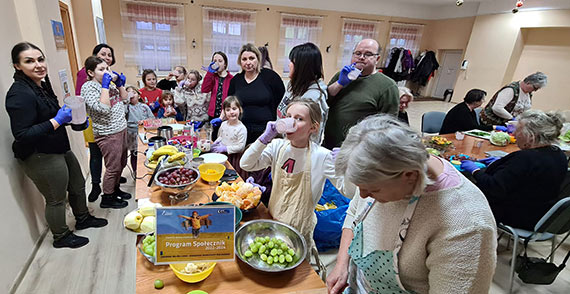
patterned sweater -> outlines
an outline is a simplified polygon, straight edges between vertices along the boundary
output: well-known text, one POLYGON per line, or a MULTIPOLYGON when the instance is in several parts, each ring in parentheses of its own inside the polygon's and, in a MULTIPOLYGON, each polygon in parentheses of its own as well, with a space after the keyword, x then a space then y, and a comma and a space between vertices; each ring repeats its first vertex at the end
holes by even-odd
POLYGON ((81 91, 81 95, 85 100, 87 111, 93 123, 93 132, 96 137, 114 134, 124 130, 127 126, 127 121, 126 116, 127 110, 127 106, 121 99, 118 89, 113 85, 110 86, 109 91, 111 106, 101 103, 100 98, 102 89, 101 84, 92 80, 83 84, 81 91))

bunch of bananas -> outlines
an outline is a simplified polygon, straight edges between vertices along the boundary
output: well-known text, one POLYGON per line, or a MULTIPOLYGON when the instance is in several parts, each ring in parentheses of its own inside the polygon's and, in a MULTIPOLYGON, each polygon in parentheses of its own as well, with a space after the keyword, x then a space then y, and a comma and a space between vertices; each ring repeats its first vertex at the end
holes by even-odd
POLYGON ((153 152, 146 167, 148 167, 152 169, 156 168, 157 164, 161 161, 163 157, 168 156, 167 163, 165 163, 164 167, 167 167, 179 165, 184 165, 184 160, 187 155, 183 152, 179 152, 176 147, 170 145, 166 145, 161 147, 153 152))
POLYGON ((317 204, 315 210, 318 211, 322 211, 332 209, 336 209, 337 207, 334 201, 329 202, 324 204, 325 205, 317 204))

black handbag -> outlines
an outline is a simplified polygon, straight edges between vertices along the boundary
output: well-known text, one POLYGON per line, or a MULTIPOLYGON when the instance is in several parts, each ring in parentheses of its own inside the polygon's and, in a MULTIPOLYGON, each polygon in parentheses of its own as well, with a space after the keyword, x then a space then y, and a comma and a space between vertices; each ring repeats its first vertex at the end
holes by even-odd
MULTIPOLYGON (((546 258, 528 257, 527 254, 527 247, 530 237, 524 241, 524 254, 516 257, 515 266, 515 270, 518 274, 519 278, 525 283, 530 284, 535 284, 548 285, 553 283, 557 276, 565 267, 565 265, 570 256, 570 250, 567 254, 563 261, 563 263, 557 266, 553 263, 547 261, 550 255, 546 258)), ((561 245, 559 244, 551 254, 551 256, 556 249, 561 245)))

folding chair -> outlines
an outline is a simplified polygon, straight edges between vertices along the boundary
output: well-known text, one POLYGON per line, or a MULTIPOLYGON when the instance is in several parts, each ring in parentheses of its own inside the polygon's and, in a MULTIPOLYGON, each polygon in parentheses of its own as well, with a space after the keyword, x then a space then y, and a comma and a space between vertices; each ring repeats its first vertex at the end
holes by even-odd
POLYGON ((510 226, 499 223, 498 228, 502 235, 504 233, 509 234, 514 240, 510 270, 510 276, 509 289, 508 293, 511 293, 514 280, 515 268, 515 263, 517 255, 517 250, 519 242, 523 242, 531 236, 530 242, 535 242, 552 240, 550 262, 552 262, 554 257, 554 253, 556 246, 556 235, 567 234, 560 243, 563 243, 570 234, 570 197, 566 197, 558 201, 537 223, 534 228, 534 231, 530 231, 522 229, 514 228, 510 226))

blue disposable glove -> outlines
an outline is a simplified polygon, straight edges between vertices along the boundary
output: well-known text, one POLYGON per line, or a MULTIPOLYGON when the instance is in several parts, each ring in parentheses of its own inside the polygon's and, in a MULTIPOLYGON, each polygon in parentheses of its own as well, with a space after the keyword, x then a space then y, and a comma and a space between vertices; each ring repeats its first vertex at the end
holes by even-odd
POLYGON ((109 89, 110 84, 112 80, 112 76, 109 73, 105 72, 102 78, 101 84, 103 89, 109 89))
POLYGON ((252 177, 248 177, 246 180, 246 183, 250 183, 251 184, 255 187, 258 187, 261 191, 262 193, 266 191, 266 187, 264 186, 262 186, 254 182, 254 179, 252 177))
POLYGON ((54 119, 59 125, 62 125, 71 122, 72 118, 72 113, 71 109, 67 107, 68 106, 64 104, 57 113, 54 119))
POLYGON ((332 149, 331 154, 333 161, 334 162, 335 162, 339 152, 340 152, 340 148, 336 147, 332 149))
POLYGON ((213 69, 212 67, 215 63, 213 60, 209 65, 207 69, 208 72, 212 73, 216 73, 217 71, 217 69, 213 69))
POLYGON ((118 76, 115 82, 116 85, 119 89, 119 87, 123 87, 126 83, 126 77, 123 73, 119 74, 118 74, 114 72, 118 76))
POLYGON ((495 129, 496 130, 498 131, 507 132, 507 127, 505 126, 496 126, 495 129))
POLYGON ((219 118, 215 118, 211 120, 210 123, 212 126, 217 127, 221 125, 222 121, 223 120, 219 118))
POLYGON ((266 128, 264 132, 259 138, 260 142, 266 145, 278 134, 278 133, 275 126, 275 121, 271 121, 267 123, 266 128))
POLYGON ((211 152, 212 151, 216 153, 227 153, 227 146, 226 146, 222 143, 219 141, 212 144, 211 148, 211 152))
POLYGON ((476 171, 480 169, 478 165, 475 162, 467 160, 465 160, 461 162, 461 169, 462 169, 472 174, 476 171))
POLYGON ((342 86, 344 87, 350 83, 352 81, 348 78, 348 74, 355 68, 354 65, 356 64, 352 64, 350 65, 344 66, 341 70, 339 74, 339 77, 337 82, 342 86))
POLYGON ((152 111, 154 111, 159 108, 160 108, 160 104, 159 101, 155 101, 155 102, 149 105, 149 107, 150 107, 152 111))
POLYGON ((181 88, 183 88, 186 82, 186 80, 183 80, 177 85, 181 88))
POLYGON ((499 159, 500 159, 500 157, 492 156, 493 157, 488 157, 480 160, 478 161, 486 165, 487 166, 488 166, 495 161, 499 159))
POLYGON ((196 131, 202 127, 204 123, 203 121, 195 121, 193 122, 194 130, 195 131, 196 131))

